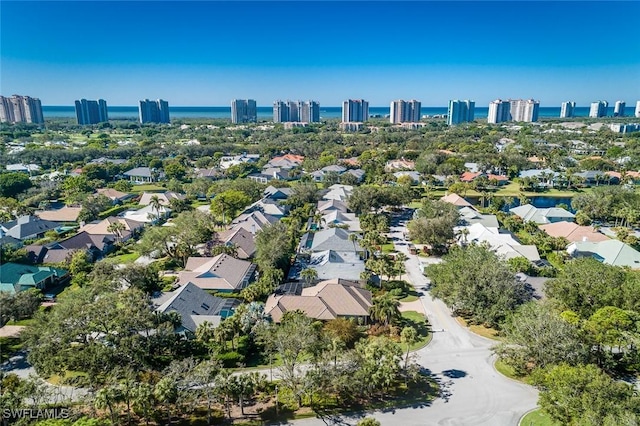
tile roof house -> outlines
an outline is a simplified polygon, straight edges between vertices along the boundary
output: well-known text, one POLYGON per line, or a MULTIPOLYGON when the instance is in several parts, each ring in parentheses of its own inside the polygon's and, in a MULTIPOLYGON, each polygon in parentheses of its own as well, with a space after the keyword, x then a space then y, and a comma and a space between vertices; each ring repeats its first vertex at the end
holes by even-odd
POLYGON ((182 200, 186 198, 185 195, 170 191, 167 191, 163 193, 156 193, 144 192, 140 198, 139 205, 150 205, 153 197, 157 197, 161 205, 169 206, 171 201, 175 199, 182 200))
POLYGON ((55 222, 77 222, 79 216, 82 209, 81 207, 71 207, 65 206, 59 209, 56 209, 40 211, 36 211, 35 214, 42 219, 55 222))
POLYGON ((320 213, 325 214, 331 211, 338 211, 346 213, 349 209, 348 208, 347 203, 339 200, 335 200, 322 200, 318 201, 317 205, 317 209, 320 213))
POLYGON ((291 188, 277 188, 271 185, 264 190, 263 194, 264 198, 276 200, 284 200, 288 198, 292 193, 291 188))
POLYGON ((144 227, 145 223, 136 221, 130 219, 111 216, 100 221, 89 223, 80 228, 80 232, 84 231, 91 235, 106 235, 115 236, 114 232, 110 231, 109 228, 116 223, 120 223, 123 228, 117 238, 124 242, 126 241, 136 234, 144 227))
POLYGON ((341 227, 351 232, 360 232, 362 231, 359 220, 354 213, 346 213, 335 210, 327 213, 322 216, 321 224, 323 228, 337 227, 341 227))
POLYGON ((357 252, 344 252, 331 250, 326 251, 311 253, 309 263, 305 266, 317 270, 317 280, 325 280, 339 278, 355 281, 360 281, 360 275, 365 269, 365 263, 357 252))
POLYGON ((275 180, 282 180, 286 181, 295 179, 296 177, 292 172, 291 174, 289 168, 272 167, 270 168, 264 168, 261 172, 249 174, 248 178, 257 182, 265 184, 275 180))
POLYGON ((6 165, 6 170, 12 172, 21 172, 30 174, 32 172, 37 172, 42 168, 38 165, 34 164, 29 164, 15 163, 17 164, 12 164, 6 165))
POLYGON ((321 282, 315 286, 302 289, 302 295, 270 295, 266 303, 264 313, 270 315, 274 322, 279 323, 286 312, 294 310, 299 310, 305 313, 308 317, 320 320, 330 320, 338 318, 353 318, 366 322, 369 315, 369 310, 372 305, 372 293, 357 284, 346 280, 335 279, 321 282))
POLYGON ((554 223, 542 225, 538 226, 549 235, 553 237, 564 237, 570 242, 586 241, 591 242, 597 242, 609 240, 609 237, 597 231, 592 226, 580 226, 575 223, 562 221, 554 223))
POLYGON ((257 154, 248 154, 244 153, 239 155, 228 155, 220 157, 219 166, 221 170, 226 170, 233 166, 242 164, 247 163, 254 163, 258 161, 261 155, 257 154))
POLYGON ((179 273, 178 279, 178 283, 182 285, 190 282, 203 289, 208 290, 214 290, 222 292, 230 292, 239 291, 246 287, 253 280, 256 266, 250 262, 243 260, 237 259, 225 254, 221 254, 214 257, 189 257, 184 270, 179 273))
POLYGON ((242 213, 245 214, 251 213, 256 211, 273 216, 277 218, 281 218, 287 215, 290 209, 290 206, 280 203, 276 200, 265 198, 260 200, 259 200, 247 207, 242 213))
POLYGON ((198 326, 206 321, 212 324, 214 327, 220 324, 221 320, 226 318, 232 315, 235 307, 240 304, 240 300, 229 298, 221 298, 212 295, 190 282, 182 286, 174 292, 162 298, 163 302, 155 310, 162 313, 177 312, 180 316, 182 321, 180 326, 176 331, 180 333, 188 332, 194 334, 198 326))
POLYGON ((539 209, 530 204, 527 204, 512 208, 509 211, 519 217, 525 222, 534 222, 538 224, 544 224, 553 223, 561 221, 573 222, 576 219, 574 214, 562 208, 555 207, 549 208, 539 209))
POLYGON ((129 194, 124 192, 118 191, 112 188, 101 188, 96 190, 97 194, 105 196, 111 200, 115 204, 119 204, 123 203, 129 199, 133 198, 133 194, 129 194))
POLYGON ((158 220, 158 215, 162 218, 168 218, 171 214, 172 210, 165 206, 161 206, 158 212, 152 205, 148 205, 138 210, 129 210, 120 214, 121 217, 128 220, 132 220, 136 222, 149 223, 156 223, 158 220))
POLYGON ((488 228, 498 228, 499 224, 496 215, 491 215, 481 214, 476 210, 470 207, 463 207, 459 209, 460 218, 460 222, 461 226, 469 226, 474 224, 479 223, 483 225, 488 228))
POLYGON ((123 173, 124 176, 129 178, 132 183, 149 183, 154 182, 159 179, 164 177, 164 173, 155 171, 148 167, 138 167, 127 171, 123 173))
POLYGON ((242 214, 235 218, 231 223, 231 229, 243 228, 254 235, 261 230, 279 220, 278 218, 255 210, 254 212, 242 214))
POLYGON ((113 250, 116 239, 113 234, 106 235, 102 234, 96 235, 92 235, 84 231, 59 241, 43 245, 31 245, 25 247, 29 257, 34 263, 58 263, 65 262, 75 252, 79 250, 87 250, 92 261, 96 261, 103 256, 113 250))
POLYGON ((440 198, 440 200, 454 205, 458 207, 459 208, 464 207, 468 207, 474 209, 475 209, 475 207, 465 199, 457 194, 455 193, 451 193, 440 198))
POLYGON ((399 171, 393 173, 394 177, 397 179, 404 176, 409 176, 415 184, 421 182, 422 178, 421 174, 419 172, 415 171, 399 171))
POLYGON ((507 184, 509 180, 507 176, 488 173, 479 172, 475 172, 465 171, 460 177, 460 182, 471 182, 475 181, 478 177, 486 177, 490 181, 496 181, 497 185, 502 185, 507 184))
POLYGON ((592 257, 603 263, 615 266, 628 267, 632 269, 640 269, 640 253, 627 244, 615 239, 608 239, 610 240, 595 242, 588 242, 580 241, 571 243, 567 248, 567 252, 574 257, 592 257))
POLYGON ((460 243, 488 244, 489 248, 499 255, 507 259, 519 257, 523 257, 532 262, 537 262, 541 260, 536 245, 522 245, 509 233, 500 233, 498 228, 489 228, 479 223, 466 227, 469 231, 468 235, 459 237, 460 243))
POLYGON ((255 237, 256 236, 244 228, 240 227, 236 229, 232 229, 220 232, 217 234, 216 239, 220 244, 232 244, 236 246, 237 250, 237 257, 241 259, 249 259, 253 257, 256 251, 255 237))
POLYGON ((69 272, 63 269, 49 267, 18 264, 9 262, 0 265, 0 291, 14 294, 28 289, 35 288, 43 290, 67 278, 69 272))
POLYGON ((311 243, 309 248, 311 252, 319 252, 329 250, 348 252, 364 252, 358 241, 353 241, 349 240, 349 237, 352 233, 346 230, 339 228, 330 228, 316 232, 311 235, 311 243))
POLYGON ((58 228, 59 224, 52 221, 44 220, 37 216, 25 215, 26 216, 21 216, 14 220, 0 224, 0 232, 4 235, 20 240, 40 238, 44 236, 45 232, 58 228))
POLYGON ((410 160, 405 160, 403 157, 402 159, 390 160, 385 165, 385 170, 389 172, 395 170, 415 170, 415 162, 410 160))
POLYGON ((224 173, 220 170, 218 168, 212 167, 211 168, 203 169, 196 169, 195 172, 195 176, 198 178, 203 178, 213 180, 221 179, 224 177, 224 173))
POLYGON ((349 197, 353 191, 353 186, 349 185, 335 184, 329 187, 329 191, 322 196, 323 200, 337 200, 341 201, 346 202, 349 197))

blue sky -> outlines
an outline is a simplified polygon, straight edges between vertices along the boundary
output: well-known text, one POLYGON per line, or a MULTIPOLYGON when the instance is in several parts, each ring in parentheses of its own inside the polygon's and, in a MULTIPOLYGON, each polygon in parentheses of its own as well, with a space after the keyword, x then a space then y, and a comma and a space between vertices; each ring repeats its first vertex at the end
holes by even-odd
POLYGON ((232 98, 255 98, 259 105, 270 105, 275 99, 315 99, 325 106, 337 106, 346 98, 365 98, 373 105, 388 105, 392 99, 420 99, 424 106, 443 106, 451 98, 474 99, 479 107, 496 98, 538 98, 543 106, 557 106, 562 100, 574 100, 581 106, 598 99, 626 100, 629 105, 640 99, 640 40, 632 17, 640 16, 640 2, 546 2, 501 1, 319 2, 261 2, 78 1, 12 2, 0 1, 0 91, 3 95, 22 94, 39 97, 45 105, 71 105, 76 98, 105 98, 110 105, 135 105, 140 98, 164 98, 172 105, 228 105, 232 98))

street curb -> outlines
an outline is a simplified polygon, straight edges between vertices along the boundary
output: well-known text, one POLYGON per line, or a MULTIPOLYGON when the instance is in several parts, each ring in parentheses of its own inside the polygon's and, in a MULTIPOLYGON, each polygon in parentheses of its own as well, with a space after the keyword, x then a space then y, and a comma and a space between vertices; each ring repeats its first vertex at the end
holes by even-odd
POLYGON ((538 406, 525 412, 520 418, 518 422, 517 426, 522 426, 522 421, 526 415, 527 415, 532 412, 540 409, 541 407, 538 406))
POLYGON ((522 381, 511 378, 500 372, 495 366, 495 364, 498 359, 498 357, 494 354, 491 356, 494 358, 492 364, 491 362, 492 369, 502 377, 513 382, 523 385, 533 387, 533 386, 526 383, 522 381))

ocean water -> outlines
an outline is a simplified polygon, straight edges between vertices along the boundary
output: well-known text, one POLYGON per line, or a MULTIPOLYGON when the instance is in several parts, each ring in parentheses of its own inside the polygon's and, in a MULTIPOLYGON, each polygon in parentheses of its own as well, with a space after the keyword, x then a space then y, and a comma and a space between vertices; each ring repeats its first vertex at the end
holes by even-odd
MULTIPOLYGON (((221 119, 230 119, 231 115, 230 107, 221 106, 205 107, 169 106, 171 119, 188 118, 221 119)), ((44 118, 75 118, 75 106, 43 106, 43 112, 44 118)), ((108 106, 109 119, 137 119, 139 109, 135 106, 108 106)), ((320 112, 321 119, 341 119, 342 107, 320 107, 320 112)), ((539 118, 559 118, 561 107, 544 107, 540 106, 539 111, 539 118)), ((421 107, 421 116, 447 115, 447 106, 442 107, 421 107)), ((258 120, 271 120, 273 116, 273 110, 271 106, 258 106, 257 110, 258 120)), ((390 107, 369 107, 369 114, 384 117, 390 113, 390 107)), ((488 107, 475 107, 475 118, 479 119, 486 118, 488 113, 488 107)), ((575 117, 588 117, 590 107, 575 107, 575 117)), ((625 117, 634 117, 634 107, 626 106, 625 117)), ((609 107, 609 115, 613 115, 613 107, 609 107)))

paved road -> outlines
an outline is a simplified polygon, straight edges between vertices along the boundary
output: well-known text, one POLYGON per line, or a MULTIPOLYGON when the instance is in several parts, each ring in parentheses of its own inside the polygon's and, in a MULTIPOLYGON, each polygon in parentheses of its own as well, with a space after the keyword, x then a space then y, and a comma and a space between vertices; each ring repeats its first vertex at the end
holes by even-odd
MULTIPOLYGON (((495 342, 476 335, 459 325, 451 315, 450 310, 439 300, 435 300, 427 293, 421 298, 434 332, 433 339, 429 345, 416 353, 418 363, 432 372, 441 385, 444 394, 429 406, 406 408, 385 412, 377 412, 370 414, 380 421, 382 425, 423 426, 434 425, 449 426, 458 425, 481 426, 515 426, 523 414, 537 405, 537 392, 534 388, 506 378, 498 373, 493 367, 494 358, 491 349, 495 342)), ((429 284, 428 279, 422 275, 419 258, 409 254, 403 240, 404 222, 391 224, 391 236, 396 243, 396 248, 408 255, 407 274, 412 284, 419 289, 429 284)), ((308 419, 294 422, 298 425, 311 426, 339 423, 344 424, 355 424, 359 417, 344 417, 340 419, 308 419)))

